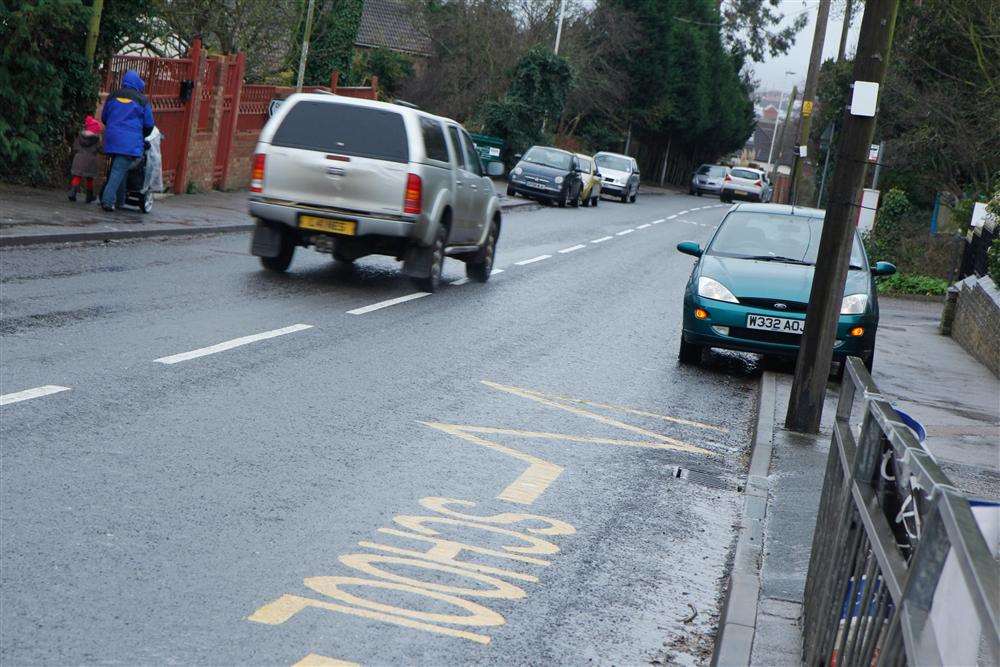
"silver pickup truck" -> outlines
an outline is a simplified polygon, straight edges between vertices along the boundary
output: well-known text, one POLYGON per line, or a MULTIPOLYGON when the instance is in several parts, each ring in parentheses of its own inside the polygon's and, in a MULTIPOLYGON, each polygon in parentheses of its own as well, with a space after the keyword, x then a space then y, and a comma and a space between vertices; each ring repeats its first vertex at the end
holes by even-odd
POLYGON ((469 134, 457 122, 405 106, 324 94, 295 94, 286 100, 262 130, 253 158, 248 212, 257 220, 250 250, 269 271, 286 271, 297 246, 311 246, 347 263, 370 254, 390 255, 403 262, 403 273, 414 278, 420 290, 433 291, 439 287, 446 255, 465 261, 468 278, 485 283, 491 274, 501 224, 500 203, 469 134))

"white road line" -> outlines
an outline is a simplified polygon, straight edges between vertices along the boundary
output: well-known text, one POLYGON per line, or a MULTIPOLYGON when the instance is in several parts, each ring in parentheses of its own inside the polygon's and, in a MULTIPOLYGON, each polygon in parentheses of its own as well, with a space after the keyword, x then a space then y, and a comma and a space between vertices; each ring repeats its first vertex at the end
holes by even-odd
POLYGON ((696 226, 699 224, 695 222, 687 220, 682 220, 679 222, 686 224, 688 224, 696 226))
POLYGON ((600 238, 590 241, 590 243, 595 244, 604 242, 610 240, 614 239, 613 238, 612 236, 605 236, 600 238))
POLYGON ((638 225, 636 229, 639 230, 649 228, 651 225, 651 223, 647 223, 647 224, 638 225))
POLYGON ((630 228, 616 233, 617 236, 623 236, 634 232, 635 230, 631 228, 630 228))
POLYGON ((430 292, 417 292, 410 294, 379 302, 359 308, 347 311, 347 314, 360 315, 386 308, 430 295, 430 292))
POLYGON ((522 266, 534 263, 548 259, 552 257, 551 255, 542 255, 536 257, 520 261, 514 264, 518 266, 522 266))
POLYGON ((165 364, 173 364, 196 358, 202 357, 259 341, 312 328, 314 325, 300 324, 242 337, 219 343, 215 345, 156 359, 153 361, 165 364))
POLYGON ((38 387, 8 394, 0 395, 0 406, 10 404, 41 397, 70 390, 68 387, 53 385, 46 385, 38 387))
POLYGON ((662 223, 666 221, 666 219, 658 219, 653 221, 652 220, 651 224, 656 225, 662 223))
POLYGON ((688 210, 682 210, 684 211, 680 211, 677 215, 684 215, 688 213, 690 211, 688 210))
POLYGON ((557 252, 563 254, 573 252, 585 248, 586 246, 582 244, 562 249, 557 252))
POLYGON ((454 286, 458 286, 466 284, 470 281, 468 277, 464 277, 459 279, 458 279, 451 282, 450 285, 454 286))
POLYGON ((493 269, 491 272, 491 276, 494 275, 496 275, 504 272, 504 270, 502 269, 493 269))
POLYGON ((673 214, 675 215, 668 216, 667 220, 672 220, 678 217, 678 214, 673 214))

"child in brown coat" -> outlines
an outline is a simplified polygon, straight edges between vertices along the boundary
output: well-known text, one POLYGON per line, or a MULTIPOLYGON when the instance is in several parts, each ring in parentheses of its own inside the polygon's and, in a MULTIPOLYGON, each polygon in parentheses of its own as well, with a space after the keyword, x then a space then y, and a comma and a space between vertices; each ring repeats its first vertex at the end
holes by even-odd
POLYGON ((94 178, 99 175, 101 161, 99 152, 101 144, 100 135, 103 130, 103 125, 92 116, 88 115, 85 119, 83 129, 75 141, 74 146, 75 155, 72 162, 70 188, 68 200, 76 202, 81 182, 85 180, 86 188, 86 202, 91 204, 96 198, 94 191, 94 178))

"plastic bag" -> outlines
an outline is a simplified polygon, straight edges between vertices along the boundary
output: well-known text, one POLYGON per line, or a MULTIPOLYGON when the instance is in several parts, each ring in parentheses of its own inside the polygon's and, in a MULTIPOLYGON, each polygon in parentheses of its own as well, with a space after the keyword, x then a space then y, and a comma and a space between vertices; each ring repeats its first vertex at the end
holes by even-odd
POLYGON ((152 131, 145 139, 150 144, 146 154, 146 165, 143 192, 160 192, 164 189, 162 171, 162 159, 160 143, 163 137, 158 128, 154 127, 152 131))

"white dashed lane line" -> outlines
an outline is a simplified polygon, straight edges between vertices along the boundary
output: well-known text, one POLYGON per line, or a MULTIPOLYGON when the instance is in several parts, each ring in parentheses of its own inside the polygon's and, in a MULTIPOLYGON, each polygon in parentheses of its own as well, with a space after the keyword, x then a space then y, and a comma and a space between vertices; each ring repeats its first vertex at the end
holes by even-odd
POLYGON ((46 396, 70 390, 69 387, 54 385, 47 385, 11 393, 0 395, 0 406, 46 396))
POLYGON ((491 272, 491 276, 494 275, 496 275, 504 272, 504 270, 502 269, 493 269, 491 272))
POLYGON ((562 249, 558 251, 560 254, 564 254, 573 252, 579 250, 584 249, 586 246, 582 244, 577 245, 562 249))
POLYGON ((666 219, 658 219, 653 221, 649 224, 656 225, 662 223, 666 221, 666 219))
POLYGON ((551 255, 542 255, 536 257, 520 261, 514 264, 518 266, 522 266, 542 261, 548 259, 552 257, 551 255))
POLYGON ((645 229, 650 227, 651 225, 651 223, 646 223, 648 224, 643 224, 636 227, 637 230, 645 229))
POLYGON ((166 364, 173 364, 213 354, 256 342, 308 329, 313 328, 313 325, 297 324, 291 326, 242 337, 219 343, 215 345, 156 359, 155 362, 166 364))
POLYGON ((667 220, 672 220, 677 218, 678 216, 678 214, 673 214, 675 215, 668 216, 667 220))
POLYGON ((613 239, 613 236, 606 236, 593 240, 589 243, 596 244, 611 240, 613 239))
POLYGON ((470 281, 468 277, 464 277, 450 282, 450 285, 457 286, 463 285, 468 283, 470 281))
POLYGON ((617 236, 623 236, 634 232, 635 230, 631 228, 625 230, 623 230, 616 233, 617 236))
POLYGON ((370 305, 347 311, 348 314, 357 315, 361 315, 424 297, 430 296, 430 292, 418 292, 375 303, 370 305))

